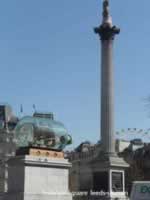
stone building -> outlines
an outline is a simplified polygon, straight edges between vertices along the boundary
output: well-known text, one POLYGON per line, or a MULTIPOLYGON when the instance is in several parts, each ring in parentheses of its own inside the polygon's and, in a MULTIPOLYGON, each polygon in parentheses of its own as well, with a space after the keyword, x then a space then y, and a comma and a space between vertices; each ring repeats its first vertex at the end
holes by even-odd
POLYGON ((15 155, 16 146, 15 146, 13 134, 12 132, 18 121, 18 118, 14 116, 12 111, 11 106, 7 105, 0 105, 0 192, 5 192, 7 191, 8 175, 7 164, 7 160, 11 157, 15 155))

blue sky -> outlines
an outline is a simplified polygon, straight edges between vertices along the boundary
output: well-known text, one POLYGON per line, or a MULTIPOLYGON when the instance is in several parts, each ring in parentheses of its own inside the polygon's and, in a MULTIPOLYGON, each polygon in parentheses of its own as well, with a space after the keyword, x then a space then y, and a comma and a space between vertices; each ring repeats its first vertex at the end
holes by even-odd
MULTIPOLYGON (((93 28, 101 23, 101 0, 78 0, 74 1, 66 0, 12 0, 4 0, 0 2, 0 68, 1 72, 0 85, 0 101, 11 104, 15 112, 19 115, 20 104, 23 104, 24 114, 30 114, 33 112, 32 105, 36 105, 37 110, 50 111, 54 112, 55 118, 63 122, 71 133, 74 140, 74 146, 84 140, 88 139, 95 142, 99 139, 100 131, 99 119, 100 103, 100 45, 98 36, 93 33, 93 28)), ((149 82, 150 70, 150 32, 149 13, 150 1, 134 0, 119 1, 111 0, 111 11, 113 18, 113 22, 121 28, 121 34, 116 38, 114 51, 115 81, 115 123, 116 129, 128 128, 129 127, 146 129, 150 127, 150 121, 144 99, 150 94, 150 86, 149 82)))

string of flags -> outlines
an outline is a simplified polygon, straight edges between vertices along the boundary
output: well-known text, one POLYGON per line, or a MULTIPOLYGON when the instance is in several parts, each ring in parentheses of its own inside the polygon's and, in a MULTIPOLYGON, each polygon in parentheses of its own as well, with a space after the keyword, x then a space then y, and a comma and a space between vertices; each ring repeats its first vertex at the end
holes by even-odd
POLYGON ((144 135, 142 134, 146 135, 150 135, 150 128, 146 129, 147 130, 142 129, 132 128, 129 128, 125 129, 121 129, 120 131, 116 131, 116 135, 132 134, 141 134, 144 135))

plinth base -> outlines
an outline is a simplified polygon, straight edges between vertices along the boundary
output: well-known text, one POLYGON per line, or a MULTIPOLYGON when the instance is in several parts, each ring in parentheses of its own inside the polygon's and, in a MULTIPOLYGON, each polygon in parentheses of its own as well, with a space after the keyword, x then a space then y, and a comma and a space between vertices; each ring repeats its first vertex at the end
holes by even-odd
POLYGON ((60 195, 54 194, 22 194, 24 193, 20 194, 15 194, 9 193, 11 194, 7 194, 2 197, 2 199, 0 197, 0 200, 69 200, 72 199, 72 195, 70 194, 66 195, 68 194, 58 194, 60 195))
POLYGON ((21 193, 23 194, 15 194, 9 193, 11 194, 6 194, 1 197, 0 196, 0 200, 70 200, 72 199, 72 195, 70 194, 66 195, 68 194, 58 194, 60 195, 54 194, 41 194, 43 195, 39 194, 29 194, 23 193, 25 194, 21 193))
POLYGON ((17 156, 24 155, 39 156, 37 157, 41 156, 40 157, 57 158, 64 158, 64 153, 62 152, 51 150, 46 149, 42 148, 44 149, 34 148, 36 147, 32 148, 34 147, 28 148, 30 147, 23 147, 25 148, 21 148, 17 150, 16 154, 17 156))
POLYGON ((125 169, 130 166, 122 159, 115 154, 108 154, 102 153, 104 154, 100 154, 98 159, 96 160, 95 161, 92 166, 93 168, 93 191, 96 192, 103 192, 104 195, 100 197, 102 198, 100 199, 104 199, 111 200, 117 198, 120 200, 124 200, 128 198, 127 197, 125 190, 125 169))
POLYGON ((68 184, 69 176, 69 169, 72 165, 65 159, 51 158, 36 156, 31 156, 28 155, 24 156, 17 156, 9 160, 8 165, 8 193, 4 195, 0 199, 5 200, 72 200, 72 196, 69 190, 69 182, 68 184))

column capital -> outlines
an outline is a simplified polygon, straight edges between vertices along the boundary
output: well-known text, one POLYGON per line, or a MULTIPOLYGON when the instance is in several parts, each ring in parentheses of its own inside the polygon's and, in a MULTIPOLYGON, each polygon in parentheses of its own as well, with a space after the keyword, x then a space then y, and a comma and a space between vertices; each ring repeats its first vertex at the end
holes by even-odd
POLYGON ((115 26, 110 27, 112 26, 105 26, 101 25, 101 26, 94 28, 94 32, 97 34, 99 34, 101 40, 114 40, 115 36, 115 35, 120 33, 120 29, 115 26))

